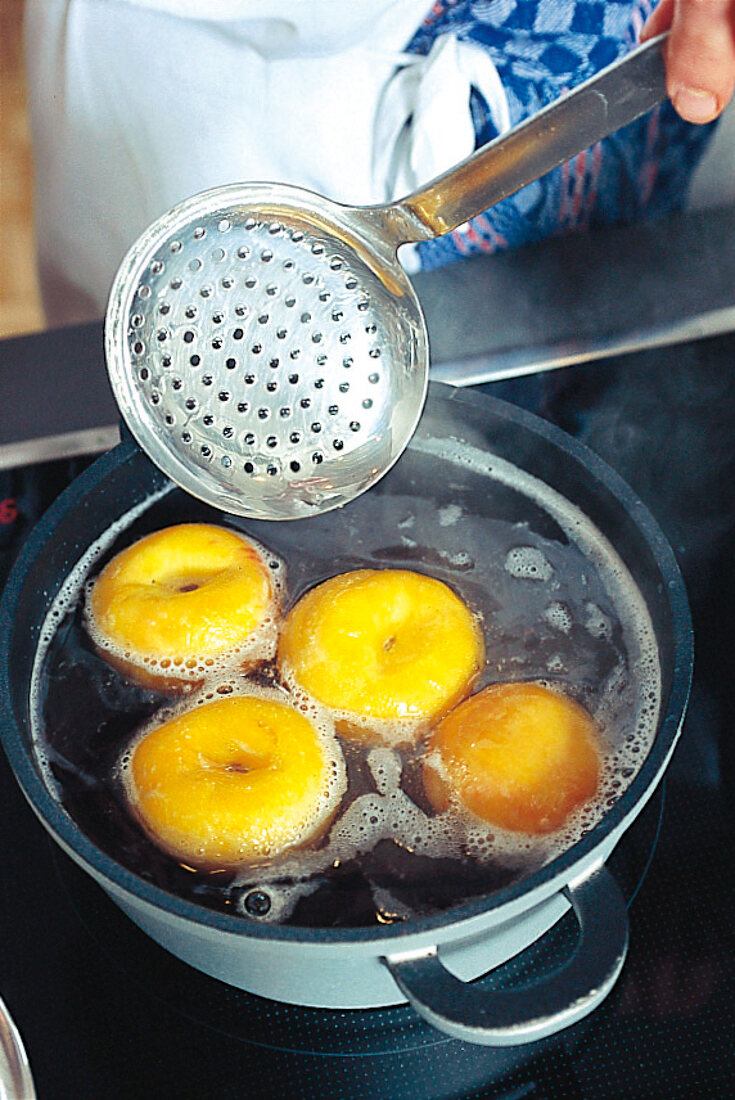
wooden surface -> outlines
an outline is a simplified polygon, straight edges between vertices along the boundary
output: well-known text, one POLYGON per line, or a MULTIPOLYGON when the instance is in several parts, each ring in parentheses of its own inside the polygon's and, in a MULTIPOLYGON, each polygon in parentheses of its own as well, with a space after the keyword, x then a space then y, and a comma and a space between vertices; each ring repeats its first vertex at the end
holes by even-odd
POLYGON ((35 266, 35 249, 32 219, 32 166, 22 42, 22 20, 24 0, 0 0, 0 337, 39 331, 45 327, 39 298, 35 266))

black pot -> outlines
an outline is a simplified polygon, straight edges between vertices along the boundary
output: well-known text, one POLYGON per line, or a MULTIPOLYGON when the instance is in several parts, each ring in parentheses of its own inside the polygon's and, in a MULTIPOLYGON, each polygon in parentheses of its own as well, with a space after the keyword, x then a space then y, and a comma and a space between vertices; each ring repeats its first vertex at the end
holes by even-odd
MULTIPOLYGON (((275 551, 323 554, 329 572, 357 559, 412 551, 396 534, 396 519, 410 499, 422 524, 420 567, 430 571, 461 551, 464 570, 470 542, 475 565, 493 550, 487 533, 498 519, 559 547, 582 548, 588 573, 606 577, 613 589, 631 592, 638 622, 653 645, 658 666, 657 710, 651 747, 630 784, 583 836, 558 856, 510 885, 438 912, 386 926, 350 928, 299 927, 262 924, 198 905, 150 882, 82 828, 45 779, 33 744, 30 690, 37 650, 50 606, 79 559, 125 515, 138 508, 142 522, 158 526, 184 518, 223 519, 177 490, 148 512, 143 505, 155 494, 165 494, 167 479, 130 440, 96 462, 58 499, 31 535, 9 579, 0 609, 0 689, 3 743, 19 783, 40 820, 61 846, 147 934, 182 960, 228 984, 274 1000, 307 1006, 365 1009, 407 1002, 445 1034, 473 1043, 507 1047, 535 1042, 583 1018, 603 1000, 621 971, 627 945, 627 915, 622 895, 603 864, 656 789, 671 757, 684 717, 692 669, 692 633, 685 591, 673 554, 650 514, 614 472, 581 445, 539 419, 492 398, 432 387, 420 428, 402 459, 379 485, 338 512, 288 523, 236 522, 275 551), (539 940, 572 906, 582 926, 578 947, 561 969, 526 989, 488 993, 471 982, 539 940), (438 519, 449 507, 472 519, 471 530, 438 519)), ((641 657, 629 637, 627 656, 630 663, 641 657)))

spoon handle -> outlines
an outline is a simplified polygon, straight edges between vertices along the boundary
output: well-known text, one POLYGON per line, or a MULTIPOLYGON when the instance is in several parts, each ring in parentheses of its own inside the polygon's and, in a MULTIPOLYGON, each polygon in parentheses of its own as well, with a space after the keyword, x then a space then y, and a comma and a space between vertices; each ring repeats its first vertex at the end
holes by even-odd
POLYGON ((446 234, 650 110, 666 98, 666 79, 663 46, 668 35, 664 34, 645 43, 562 96, 506 134, 494 139, 457 166, 392 205, 393 224, 403 236, 402 243, 420 241, 446 234))

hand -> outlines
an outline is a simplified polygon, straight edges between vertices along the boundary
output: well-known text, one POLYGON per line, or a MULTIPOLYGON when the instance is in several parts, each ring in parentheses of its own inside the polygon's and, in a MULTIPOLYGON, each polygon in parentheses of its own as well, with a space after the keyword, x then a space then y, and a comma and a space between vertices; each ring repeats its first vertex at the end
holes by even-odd
POLYGON ((735 0, 662 0, 645 24, 641 37, 642 41, 670 29, 670 35, 665 47, 668 94, 676 110, 684 120, 695 123, 707 123, 718 117, 732 96, 735 85, 735 0))

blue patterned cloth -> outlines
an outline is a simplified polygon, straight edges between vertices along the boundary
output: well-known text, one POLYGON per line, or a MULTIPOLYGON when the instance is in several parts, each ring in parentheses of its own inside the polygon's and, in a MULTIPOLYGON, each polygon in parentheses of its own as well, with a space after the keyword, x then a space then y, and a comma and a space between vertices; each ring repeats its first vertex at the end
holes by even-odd
MULTIPOLYGON (((603 224, 635 221, 669 212, 682 206, 689 178, 702 153, 715 125, 695 126, 682 121, 668 102, 477 217, 464 229, 418 246, 422 269, 428 270, 473 253, 488 253, 603 224)), ((427 54, 437 36, 450 33, 487 50, 498 71, 508 98, 513 126, 626 53, 637 43, 639 32, 657 0, 438 0, 407 47, 408 52, 427 54)), ((477 148, 498 135, 487 105, 479 93, 474 92, 473 109, 477 148)))

